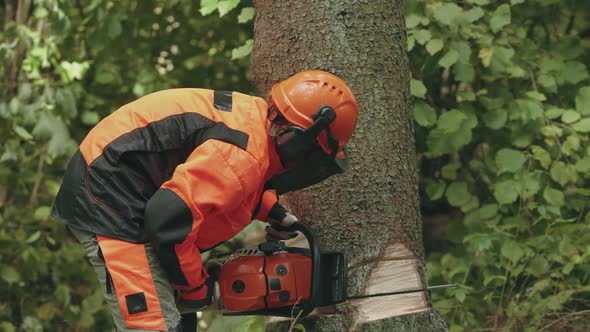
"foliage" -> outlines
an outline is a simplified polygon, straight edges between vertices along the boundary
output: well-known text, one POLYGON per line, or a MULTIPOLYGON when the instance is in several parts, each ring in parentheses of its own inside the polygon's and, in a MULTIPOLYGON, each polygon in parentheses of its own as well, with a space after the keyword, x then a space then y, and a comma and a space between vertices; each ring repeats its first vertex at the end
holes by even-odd
POLYGON ((590 152, 588 148, 590 127, 590 43, 587 37, 590 33, 590 2, 583 0, 468 0, 459 2, 414 0, 407 2, 406 15, 409 51, 413 75, 411 91, 416 98, 415 109, 417 148, 419 155, 423 209, 426 214, 460 215, 447 226, 447 237, 453 249, 431 254, 428 260, 430 284, 456 282, 462 286, 434 295, 435 303, 455 331, 485 328, 520 330, 536 330, 543 326, 555 329, 573 328, 576 318, 584 318, 583 313, 589 309, 590 244, 590 152))
MULTIPOLYGON (((414 110, 421 177, 422 204, 425 214, 459 215, 446 229, 453 248, 432 253, 427 264, 431 283, 458 282, 463 286, 433 296, 453 331, 483 328, 535 330, 542 326, 565 329, 590 306, 588 302, 590 264, 588 190, 590 171, 590 95, 589 62, 590 6, 586 0, 468 0, 455 2, 439 0, 408 0, 405 14, 412 72, 411 91, 416 98, 414 110)), ((108 330, 113 327, 93 272, 77 242, 68 236, 63 226, 47 216, 69 157, 92 125, 124 103, 156 90, 173 87, 204 87, 252 92, 248 71, 254 11, 250 1, 229 0, 173 1, 106 0, 78 1, 38 0, 0 8, 0 71, 4 73, 0 87, 0 330, 108 330)), ((242 323, 261 328, 261 320, 242 318, 234 320, 212 320, 210 330, 229 330, 242 323)))
POLYGON ((253 13, 247 3, 223 0, 216 2, 223 17, 200 15, 200 5, 191 1, 146 1, 132 0, 118 1, 96 0, 83 2, 77 1, 38 0, 12 2, 15 6, 3 5, 0 9, 0 72, 4 73, 0 87, 0 331, 81 330, 105 331, 112 328, 110 314, 104 307, 101 290, 79 244, 68 235, 63 225, 49 218, 49 212, 69 158, 89 129, 102 118, 124 103, 156 90, 175 87, 203 87, 251 92, 253 88, 248 79, 248 59, 235 49, 250 44, 253 13))

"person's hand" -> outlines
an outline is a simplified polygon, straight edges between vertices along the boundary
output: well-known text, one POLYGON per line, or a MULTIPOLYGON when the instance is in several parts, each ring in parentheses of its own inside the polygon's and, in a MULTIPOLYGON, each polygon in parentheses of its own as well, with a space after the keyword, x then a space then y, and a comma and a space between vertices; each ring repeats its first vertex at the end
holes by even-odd
POLYGON ((297 236, 296 232, 285 231, 284 228, 288 228, 298 221, 297 217, 288 211, 282 206, 280 204, 276 203, 269 212, 268 219, 269 226, 267 226, 265 230, 267 234, 266 237, 267 240, 272 241, 286 240, 291 239, 297 236))
POLYGON ((180 313, 200 311, 210 306, 215 301, 215 290, 217 282, 214 277, 209 277, 205 282, 201 288, 194 290, 177 290, 177 294, 176 303, 180 313))

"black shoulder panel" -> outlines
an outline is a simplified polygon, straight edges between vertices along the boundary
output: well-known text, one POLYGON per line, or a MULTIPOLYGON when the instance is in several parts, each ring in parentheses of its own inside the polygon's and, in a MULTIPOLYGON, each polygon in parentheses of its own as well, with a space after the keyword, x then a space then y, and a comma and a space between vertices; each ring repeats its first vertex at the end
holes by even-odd
POLYGON ((145 212, 145 227, 148 237, 153 244, 161 265, 173 283, 179 285, 189 285, 181 269, 179 261, 175 251, 175 244, 182 243, 191 231, 193 219, 191 211, 184 201, 175 193, 171 190, 163 188, 158 190, 149 200, 146 205, 145 212))
POLYGON ((203 141, 210 139, 215 139, 238 146, 239 147, 244 150, 246 150, 248 145, 249 135, 241 131, 235 130, 228 127, 222 122, 218 122, 212 127, 207 129, 203 136, 203 141))
POLYGON ((232 110, 232 91, 215 91, 214 94, 214 107, 219 110, 224 111, 231 112, 232 110))

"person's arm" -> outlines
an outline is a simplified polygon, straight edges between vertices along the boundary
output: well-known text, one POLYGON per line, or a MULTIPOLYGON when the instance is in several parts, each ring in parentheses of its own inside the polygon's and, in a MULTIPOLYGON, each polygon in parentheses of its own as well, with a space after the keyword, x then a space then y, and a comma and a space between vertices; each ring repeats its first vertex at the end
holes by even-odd
POLYGON ((270 212, 275 205, 278 204, 278 196, 275 190, 265 190, 262 195, 254 217, 254 219, 266 222, 268 220, 270 212))
POLYGON ((145 213, 145 227, 148 235, 153 244, 162 267, 179 293, 184 306, 201 307, 208 305, 207 301, 209 297, 206 282, 208 275, 203 267, 199 250, 195 244, 201 224, 211 213, 231 209, 241 204, 245 193, 243 187, 245 179, 241 179, 235 171, 235 165, 241 161, 245 164, 249 162, 247 153, 234 145, 214 140, 208 140, 195 149, 185 162, 177 167, 171 179, 163 184, 147 202, 145 213), (229 159, 233 160, 235 164, 229 165, 229 159))
POLYGON ((295 237, 296 233, 277 230, 276 226, 288 227, 298 220, 296 216, 291 213, 278 202, 278 196, 274 190, 267 190, 263 192, 258 210, 255 219, 266 222, 270 225, 266 227, 267 237, 268 240, 286 240, 295 237))

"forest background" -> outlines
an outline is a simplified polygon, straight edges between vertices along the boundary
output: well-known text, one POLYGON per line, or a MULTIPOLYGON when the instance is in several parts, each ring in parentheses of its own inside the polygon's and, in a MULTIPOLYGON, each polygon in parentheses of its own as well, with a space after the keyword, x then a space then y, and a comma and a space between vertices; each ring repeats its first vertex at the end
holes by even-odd
MULTIPOLYGON (((583 0, 407 0, 405 13, 411 71, 422 212, 429 284, 456 283, 460 286, 433 294, 434 303, 453 331, 492 330, 583 330, 590 322, 590 136, 590 2, 583 0)), ((109 311, 104 307, 101 290, 79 244, 68 235, 62 225, 48 217, 69 157, 92 126, 123 104, 153 91, 176 87, 200 87, 256 94, 249 72, 254 12, 251 1, 238 0, 166 1, 118 1, 4 0, 0 9, 0 163, 0 331, 76 331, 113 329, 109 311)), ((253 317, 220 319, 211 314, 202 316, 202 330, 263 329, 265 320, 253 317)), ((230 252, 261 225, 253 224, 252 229, 217 251, 230 252)))

